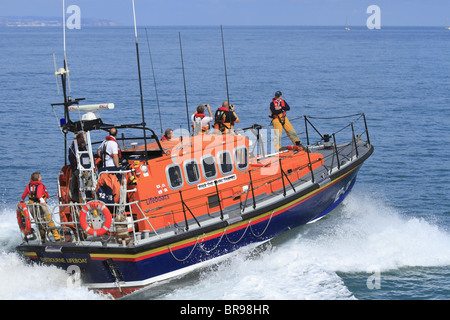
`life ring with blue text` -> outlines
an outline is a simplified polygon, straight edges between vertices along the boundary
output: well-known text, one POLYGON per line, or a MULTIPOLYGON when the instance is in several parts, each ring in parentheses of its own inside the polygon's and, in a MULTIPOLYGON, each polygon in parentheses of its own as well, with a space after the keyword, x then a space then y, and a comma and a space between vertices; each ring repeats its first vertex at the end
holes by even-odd
POLYGON ((109 210, 103 202, 94 200, 87 203, 82 209, 80 216, 80 223, 83 230, 88 234, 94 236, 100 236, 104 234, 108 231, 112 224, 112 218, 111 214, 109 210), (87 218, 88 212, 92 216, 92 220, 98 220, 98 221, 102 220, 99 215, 99 211, 104 215, 104 221, 101 227, 95 229, 88 224, 87 218))

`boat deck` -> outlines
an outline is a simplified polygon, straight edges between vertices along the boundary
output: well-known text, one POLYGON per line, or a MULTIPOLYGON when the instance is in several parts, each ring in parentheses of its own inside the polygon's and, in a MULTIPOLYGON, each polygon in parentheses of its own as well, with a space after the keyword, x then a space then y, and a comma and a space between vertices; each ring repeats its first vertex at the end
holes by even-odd
MULTIPOLYGON (((241 194, 239 203, 225 208, 221 212, 217 211, 198 217, 196 222, 192 217, 187 220, 187 225, 183 222, 158 230, 138 232, 133 229, 130 233, 131 240, 128 244, 116 242, 114 237, 110 235, 104 235, 99 237, 89 236, 83 240, 64 242, 57 245, 64 246, 98 247, 102 248, 107 247, 118 248, 122 247, 131 248, 150 244, 161 245, 167 242, 172 242, 174 237, 181 239, 207 233, 218 228, 225 228, 230 225, 253 218, 262 212, 268 211, 273 203, 281 203, 284 199, 288 199, 306 194, 311 190, 324 186, 331 182, 336 176, 349 168, 353 168, 358 159, 366 159, 365 155, 371 151, 371 146, 364 141, 359 141, 330 147, 326 147, 322 144, 308 147, 309 151, 315 153, 322 153, 325 164, 298 179, 293 177, 296 172, 288 172, 272 178, 283 180, 284 188, 270 193, 263 193, 253 197, 250 185, 245 193, 241 194)), ((40 244, 40 239, 29 240, 29 244, 40 244)), ((137 221, 126 221, 128 227, 137 221)), ((53 244, 48 242, 41 245, 53 244)))

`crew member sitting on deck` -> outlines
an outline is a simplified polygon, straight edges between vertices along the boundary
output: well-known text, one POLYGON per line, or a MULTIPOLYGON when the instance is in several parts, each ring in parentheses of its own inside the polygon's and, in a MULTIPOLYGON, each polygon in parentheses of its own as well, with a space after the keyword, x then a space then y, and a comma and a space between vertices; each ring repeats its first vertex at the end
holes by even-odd
POLYGON ((191 119, 193 123, 192 127, 194 130, 194 136, 200 134, 205 134, 210 128, 210 122, 213 121, 213 117, 210 105, 208 104, 200 104, 197 108, 196 112, 191 116, 191 119), (207 108, 210 116, 209 117, 204 114, 205 108, 206 107, 207 108))
POLYGON ((290 111, 290 107, 287 102, 282 99, 282 93, 279 91, 275 92, 275 96, 270 104, 271 115, 268 117, 272 118, 272 122, 274 129, 275 133, 274 144, 275 148, 275 152, 279 151, 281 144, 281 140, 283 128, 286 132, 288 136, 291 140, 293 144, 301 146, 300 140, 295 130, 289 121, 286 115, 286 111, 290 111))
POLYGON ((239 123, 240 121, 235 111, 235 106, 233 105, 230 106, 228 101, 224 101, 221 107, 216 111, 215 115, 215 119, 214 128, 217 134, 223 133, 221 134, 234 134, 233 127, 235 123, 239 123))
POLYGON ((30 208, 30 212, 38 225, 39 230, 41 238, 44 242, 46 240, 45 233, 47 229, 51 229, 55 242, 60 242, 60 235, 56 229, 49 210, 45 201, 50 197, 45 186, 41 181, 43 176, 38 172, 34 172, 31 176, 31 180, 25 189, 22 195, 22 203, 28 195, 29 204, 33 204, 28 208, 30 208))
POLYGON ((166 128, 164 135, 161 137, 160 141, 171 141, 171 140, 173 136, 173 130, 169 128, 167 130, 166 128))

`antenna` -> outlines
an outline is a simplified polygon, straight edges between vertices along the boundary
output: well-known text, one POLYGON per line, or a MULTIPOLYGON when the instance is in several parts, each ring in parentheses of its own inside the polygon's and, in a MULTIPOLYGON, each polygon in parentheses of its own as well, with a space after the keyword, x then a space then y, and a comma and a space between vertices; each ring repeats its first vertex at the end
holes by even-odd
POLYGON ((66 39, 65 28, 66 30, 65 21, 65 0, 63 0, 63 44, 64 54, 66 51, 66 39))
POLYGON ((132 0, 133 12, 134 24, 135 36, 136 46, 137 62, 139 79, 140 97, 141 104, 142 122, 144 139, 145 151, 145 158, 147 161, 147 143, 145 127, 146 123, 145 124, 144 111, 143 95, 142 88, 142 83, 140 65, 139 52, 138 41, 137 30, 136 19, 135 8, 135 4, 134 0, 132 0))
POLYGON ((68 83, 68 90, 70 94, 71 92, 70 77, 68 65, 66 54, 65 50, 64 53, 64 66, 66 71, 68 83))
POLYGON ((64 64, 64 68, 60 68, 60 69, 57 68, 56 59, 55 53, 53 53, 53 59, 55 72, 55 76, 57 87, 57 91, 59 95, 60 93, 58 82, 58 76, 61 76, 63 91, 65 104, 66 103, 68 102, 67 96, 66 79, 68 84, 69 94, 71 91, 69 73, 68 65, 67 61, 66 52, 66 37, 65 10, 65 2, 64 0, 62 1, 63 5, 63 42, 64 64))
POLYGON ((229 91, 228 87, 227 70, 226 61, 225 52, 224 41, 223 32, 223 28, 221 24, 221 32, 223 55, 224 62, 225 78, 226 82, 227 96, 227 101, 229 106, 230 106, 229 91))
MULTIPOLYGON (((73 100, 67 93, 67 89, 71 91, 70 85, 69 72, 67 61, 66 52, 66 40, 65 1, 62 1, 63 7, 63 40, 64 62, 64 68, 57 68, 56 59, 55 53, 53 53, 53 58, 55 71, 55 75, 57 87, 58 95, 60 92, 58 82, 58 75, 61 78, 62 90, 64 98, 64 102, 60 103, 52 104, 52 107, 58 105, 64 106, 64 119, 60 119, 60 127, 64 135, 64 154, 67 155, 67 134, 69 130, 73 127, 73 123, 70 119, 69 114, 69 107, 77 103, 85 98, 82 98, 73 100)), ((64 156, 65 164, 67 164, 67 158, 68 157, 64 156)))
POLYGON ((57 77, 58 75, 56 61, 55 53, 53 53, 53 58, 55 73, 55 77, 57 88, 58 96, 60 93, 58 81, 58 77, 57 77))
POLYGON ((151 65, 153 77, 155 90, 156 98, 158 109, 160 124, 161 131, 161 135, 163 135, 163 130, 161 116, 160 106, 159 101, 158 94, 154 69, 150 47, 147 29, 146 27, 145 29, 147 40, 147 42, 149 53, 151 65))
POLYGON ((67 76, 69 93, 71 92, 70 79, 68 66, 66 54, 66 28, 65 9, 65 0, 63 0, 63 43, 64 61, 64 68, 66 72, 67 76))
POLYGON ((187 116, 188 130, 190 134, 190 124, 188 106, 187 93, 186 86, 185 75, 184 66, 183 55, 181 37, 181 32, 179 32, 179 41, 180 45, 181 59, 183 75, 184 86, 185 96, 186 110, 187 116))

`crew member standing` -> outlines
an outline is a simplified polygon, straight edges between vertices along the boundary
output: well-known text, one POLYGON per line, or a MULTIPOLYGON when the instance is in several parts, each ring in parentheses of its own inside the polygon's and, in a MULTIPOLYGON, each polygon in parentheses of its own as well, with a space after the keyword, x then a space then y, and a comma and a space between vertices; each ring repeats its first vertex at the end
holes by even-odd
POLYGON ((119 170, 119 160, 121 157, 121 151, 118 143, 116 139, 118 132, 116 128, 110 128, 110 135, 106 137, 105 141, 101 144, 97 151, 99 156, 103 162, 103 170, 108 169, 113 170, 119 170))
POLYGON ((204 134, 210 129, 210 125, 209 123, 214 120, 213 119, 211 108, 209 104, 200 104, 197 108, 196 112, 191 116, 191 119, 193 123, 192 128, 193 126, 194 132, 193 136, 200 134, 204 134), (209 117, 205 115, 205 108, 207 108, 209 113, 209 117))
MULTIPOLYGON (((115 203, 120 198, 117 198, 123 176, 121 173, 114 173, 102 172, 105 171, 120 171, 119 160, 121 157, 121 152, 120 147, 116 139, 118 133, 116 128, 110 128, 109 134, 97 150, 98 154, 102 160, 103 164, 103 167, 98 169, 99 174, 99 178, 96 189, 99 199, 106 203, 115 203)), ((114 212, 115 206, 110 211, 114 212)))
POLYGON ((38 225, 38 228, 42 239, 45 241, 45 230, 50 229, 53 235, 55 242, 60 242, 60 235, 56 229, 49 210, 45 201, 50 197, 45 186, 41 181, 43 176, 38 172, 34 172, 31 176, 31 180, 25 189, 22 195, 22 203, 28 195, 28 198, 32 215, 38 225))
POLYGON ((233 128, 235 123, 239 123, 240 120, 235 111, 235 106, 233 105, 230 106, 228 101, 224 101, 221 107, 216 111, 214 119, 215 122, 214 125, 215 132, 218 134, 222 133, 223 134, 234 134, 233 128))
POLYGON ((286 132, 288 136, 291 140, 293 144, 301 146, 300 140, 295 130, 289 121, 286 115, 286 111, 290 111, 290 107, 287 102, 282 99, 282 93, 279 91, 275 92, 275 96, 270 104, 270 108, 272 121, 275 133, 274 143, 275 147, 275 151, 278 152, 281 145, 281 140, 283 128, 286 132))

